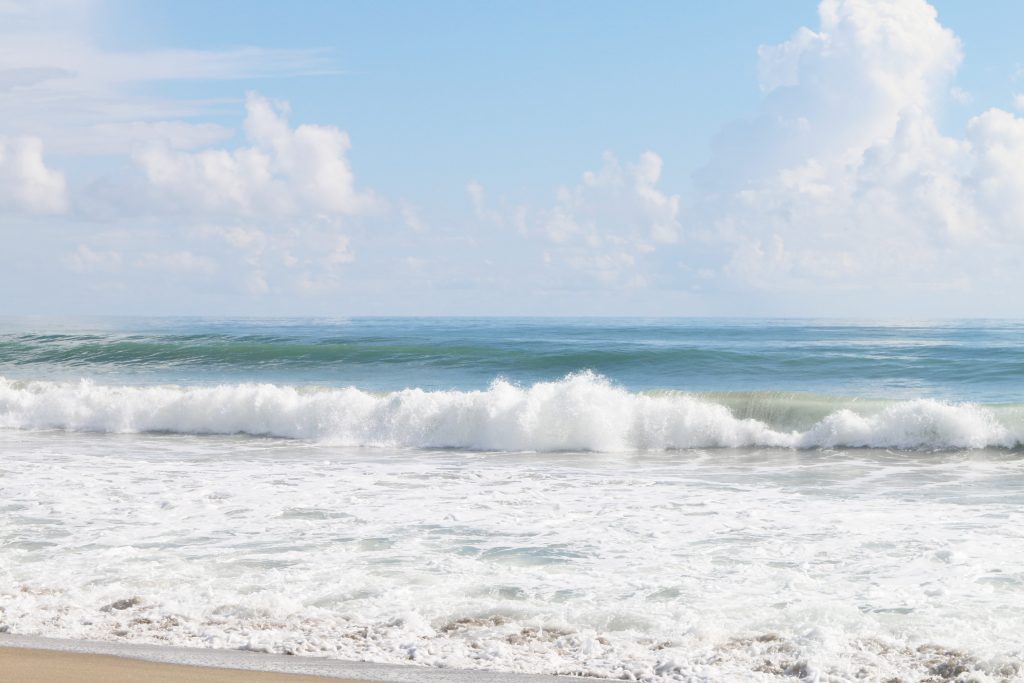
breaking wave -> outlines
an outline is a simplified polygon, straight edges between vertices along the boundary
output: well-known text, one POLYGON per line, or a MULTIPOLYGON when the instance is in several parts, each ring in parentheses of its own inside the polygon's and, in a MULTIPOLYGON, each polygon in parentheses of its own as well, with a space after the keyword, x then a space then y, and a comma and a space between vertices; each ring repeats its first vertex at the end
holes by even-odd
POLYGON ((593 373, 581 372, 556 381, 521 387, 499 378, 483 391, 425 391, 417 388, 378 394, 354 388, 315 388, 249 383, 214 386, 104 386, 85 380, 74 383, 0 379, 0 427, 11 429, 49 429, 121 433, 242 434, 291 438, 342 445, 472 449, 504 451, 609 451, 761 446, 791 448, 863 447, 911 449, 1014 448, 1024 444, 1024 406, 988 406, 923 399, 903 401, 865 401, 795 394, 692 394, 681 392, 632 393, 593 373))

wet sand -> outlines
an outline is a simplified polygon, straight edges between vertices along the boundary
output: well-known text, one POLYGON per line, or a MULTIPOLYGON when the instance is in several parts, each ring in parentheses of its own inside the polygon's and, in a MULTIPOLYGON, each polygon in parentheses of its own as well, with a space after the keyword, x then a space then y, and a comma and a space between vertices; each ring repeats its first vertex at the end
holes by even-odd
POLYGON ((570 680, 563 677, 480 670, 465 670, 352 661, 313 656, 292 656, 239 650, 61 639, 12 634, 0 632, 0 683, 179 683, 244 683, 560 683, 570 680))
POLYGON ((351 679, 233 669, 207 667, 146 661, 116 656, 13 647, 0 648, 0 681, 26 683, 136 683, 141 680, 150 683, 362 683, 351 679))

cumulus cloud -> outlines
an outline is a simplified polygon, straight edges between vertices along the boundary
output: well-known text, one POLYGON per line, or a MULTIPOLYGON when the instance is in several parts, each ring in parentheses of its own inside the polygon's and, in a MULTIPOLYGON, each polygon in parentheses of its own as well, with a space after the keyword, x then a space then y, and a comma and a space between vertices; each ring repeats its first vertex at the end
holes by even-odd
POLYGON ((680 232, 678 195, 668 195, 656 188, 662 169, 662 159, 653 152, 645 152, 635 164, 623 167, 612 153, 605 153, 600 170, 584 172, 580 184, 558 188, 556 205, 537 215, 540 230, 551 241, 557 243, 580 241, 596 247, 608 241, 652 242, 671 243, 677 240, 680 232))
POLYGON ((186 213, 285 216, 326 214, 331 215, 353 214, 372 208, 376 202, 371 194, 356 190, 354 177, 346 155, 350 145, 348 135, 335 127, 304 124, 291 129, 287 118, 288 106, 251 93, 247 96, 244 128, 249 145, 232 149, 210 149, 194 152, 179 151, 162 144, 149 145, 134 156, 151 184, 170 205, 186 213))
POLYGON ((62 173, 48 167, 44 161, 42 141, 34 137, 23 136, 7 138, 0 136, 0 209, 46 214, 61 213, 67 209, 68 202, 65 179, 62 173))
MULTIPOLYGON (((357 217, 377 213, 386 205, 371 192, 357 188, 347 155, 350 145, 348 134, 333 126, 288 123, 288 103, 275 102, 251 92, 246 99, 246 114, 243 126, 245 142, 235 147, 190 151, 156 143, 138 149, 133 157, 144 176, 149 194, 145 211, 164 220, 185 217, 201 225, 192 231, 194 235, 229 247, 220 257, 241 262, 254 269, 239 275, 247 292, 261 293, 289 286, 305 291, 324 291, 339 284, 338 271, 357 260, 347 223, 357 217)), ((418 228, 423 227, 411 206, 403 206, 402 217, 418 228)))
POLYGON ((762 88, 766 93, 759 116, 727 127, 716 141, 714 160, 699 176, 713 190, 748 186, 814 159, 820 163, 855 164, 866 148, 891 137, 905 112, 931 109, 961 59, 960 43, 954 34, 940 25, 934 9, 922 0, 823 0, 819 7, 820 27, 817 31, 801 27, 787 43, 759 48, 759 72, 762 88))
MULTIPOLYGON (((341 284, 340 273, 357 261, 356 234, 365 236, 362 221, 373 220, 388 207, 371 192, 358 188, 347 155, 350 144, 347 134, 336 127, 310 124, 290 125, 287 105, 252 93, 247 97, 243 125, 244 138, 238 145, 191 150, 194 129, 169 126, 162 131, 173 139, 145 144, 134 151, 132 171, 89 185, 77 203, 83 217, 115 225, 131 216, 136 227, 118 236, 123 252, 137 254, 123 261, 134 269, 182 275, 216 273, 238 291, 260 294, 276 291, 326 291, 341 284)), ((413 205, 402 204, 400 217, 415 231, 425 228, 413 205)), ((87 253, 64 261, 71 270, 101 272, 90 265, 87 253)), ((219 130, 211 129, 210 137, 219 137, 219 130)))
MULTIPOLYGON (((512 221, 525 237, 543 239, 551 245, 544 251, 546 264, 565 264, 574 270, 589 274, 600 282, 641 285, 643 281, 630 274, 643 256, 662 246, 678 242, 682 232, 679 195, 669 195, 659 187, 663 163, 659 155, 649 151, 642 154, 635 163, 622 165, 613 153, 605 153, 600 169, 584 172, 576 185, 557 188, 554 205, 546 208, 536 209, 519 208, 512 216, 512 221)), ((470 186, 478 216, 484 209, 482 188, 470 186)))
POLYGON ((821 285, 845 288, 911 283, 922 288, 939 288, 965 274, 992 276, 981 264, 994 249, 1010 244, 1019 251, 1022 241, 1024 181, 1019 162, 1024 156, 1024 120, 1002 110, 991 110, 971 119, 964 138, 943 135, 936 122, 942 103, 950 97, 950 82, 962 57, 960 40, 939 22, 935 9, 923 0, 823 0, 819 7, 820 27, 799 29, 788 42, 759 49, 761 87, 765 94, 760 115, 725 127, 716 141, 713 160, 697 174, 699 238, 708 249, 725 248, 724 272, 742 282, 765 289, 799 289, 821 285))
POLYGON ((971 146, 972 168, 965 180, 973 194, 980 217, 990 236, 1013 240, 1019 248, 1024 244, 1024 139, 1024 119, 1006 111, 993 108, 969 121, 967 139, 971 146))

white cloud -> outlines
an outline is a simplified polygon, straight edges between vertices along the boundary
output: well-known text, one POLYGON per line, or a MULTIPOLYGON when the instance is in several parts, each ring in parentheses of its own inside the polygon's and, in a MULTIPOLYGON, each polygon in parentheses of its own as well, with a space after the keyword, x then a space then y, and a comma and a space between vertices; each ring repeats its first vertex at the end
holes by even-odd
POLYGON ((478 181, 470 181, 465 188, 470 197, 476 218, 482 222, 498 224, 499 225, 504 223, 504 219, 500 212, 492 208, 488 205, 485 188, 478 181))
POLYGON ((759 117, 725 127, 716 142, 714 160, 698 174, 700 207, 696 221, 711 228, 697 233, 705 250, 724 249, 725 271, 736 279, 758 288, 808 290, 820 285, 839 289, 911 286, 926 290, 966 281, 958 276, 1008 277, 987 264, 989 255, 1010 245, 1019 252, 1024 238, 1024 179, 1019 162, 1024 156, 1024 120, 994 109, 970 120, 966 139, 943 136, 935 121, 962 53, 958 38, 939 24, 935 10, 923 0, 824 0, 819 7, 821 24, 817 30, 803 28, 782 45, 760 48, 761 86, 766 93, 759 117))
POLYGON ((42 141, 34 137, 0 137, 0 210, 12 210, 36 213, 62 213, 68 208, 65 177, 61 172, 48 168, 44 161, 42 141))
POLYGON ((407 227, 415 233, 421 233, 427 230, 427 226, 421 216, 419 209, 415 206, 407 202, 403 201, 400 205, 400 211, 403 221, 407 227))
POLYGON ((177 99, 149 94, 137 85, 156 81, 227 80, 336 72, 327 52, 316 49, 289 50, 242 47, 223 50, 159 50, 113 51, 102 47, 93 27, 102 24, 104 9, 100 3, 85 1, 6 1, 0 7, 0 131, 13 135, 34 135, 45 140, 48 148, 62 153, 115 155, 129 151, 128 144, 158 140, 174 147, 190 148, 222 139, 225 131, 209 123, 195 124, 185 119, 220 111, 226 102, 222 99, 177 99))
POLYGON ((602 252, 594 253, 579 251, 570 254, 568 258, 569 265, 573 268, 590 274, 603 283, 608 284, 620 283, 623 279, 623 273, 630 271, 636 265, 636 255, 623 251, 602 252))
POLYGON ((199 230, 202 235, 219 237, 239 251, 259 255, 267 248, 268 238, 264 232, 256 228, 235 226, 210 226, 199 230))
POLYGON ((167 252, 152 252, 142 254, 134 263, 134 267, 146 270, 179 273, 211 274, 217 271, 217 265, 210 257, 198 255, 186 250, 167 252))
MULTIPOLYGON (((645 287, 649 278, 639 275, 651 254, 678 242, 682 235, 680 198, 659 188, 663 165, 660 155, 649 151, 642 154, 634 163, 622 164, 613 153, 605 152, 599 169, 582 172, 577 183, 556 188, 553 203, 548 206, 509 206, 503 199, 496 208, 489 203, 486 189, 477 181, 470 182, 466 187, 477 222, 509 229, 477 234, 487 254, 502 253, 501 263, 519 278, 530 277, 544 281, 546 286, 564 290, 589 290, 606 286, 645 287), (526 259, 515 265, 510 260, 514 258, 526 259)), ((495 269, 488 267, 490 278, 495 269)))
POLYGON ((971 93, 958 86, 955 86, 950 89, 949 93, 951 98, 958 103, 965 104, 972 102, 973 98, 971 93))
POLYGON ((650 236, 654 242, 671 243, 677 241, 682 230, 678 219, 679 211, 679 195, 667 195, 656 188, 661 175, 663 164, 661 158, 655 153, 649 151, 642 154, 637 164, 629 169, 632 177, 635 208, 649 224, 650 236))
POLYGON ((546 212, 541 212, 541 228, 550 240, 557 243, 564 243, 578 238, 595 247, 608 241, 654 242, 671 243, 678 239, 681 228, 679 221, 679 196, 666 194, 656 188, 662 169, 662 159, 654 152, 644 152, 636 163, 623 167, 612 153, 605 153, 603 166, 597 171, 588 171, 583 174, 581 183, 573 187, 562 187, 557 191, 557 204, 546 212))
POLYGON ((63 262, 73 271, 79 273, 114 272, 120 269, 122 261, 122 256, 120 252, 112 250, 96 251, 85 245, 79 245, 74 252, 64 257, 63 262))
POLYGON ((96 124, 83 130, 83 139, 74 143, 65 145, 65 150, 78 154, 129 154, 141 146, 154 143, 173 149, 189 150, 204 147, 232 137, 235 133, 230 128, 212 123, 191 123, 180 121, 133 121, 125 122, 96 124))
POLYGON ((350 143, 347 134, 334 127, 303 124, 295 128, 288 127, 287 104, 276 104, 251 92, 246 101, 245 133, 250 145, 233 149, 209 149, 196 152, 176 151, 163 144, 153 144, 139 151, 135 157, 152 186, 173 210, 197 214, 257 216, 338 216, 362 212, 373 208, 379 202, 369 193, 356 190, 353 174, 346 156, 350 143))
POLYGON ((328 264, 335 265, 354 262, 355 256, 350 249, 350 241, 348 237, 343 235, 336 239, 334 247, 327 257, 328 264))
POLYGON ((762 111, 755 119, 726 127, 716 141, 714 160, 700 176, 713 192, 746 187, 782 169, 799 167, 810 159, 838 165, 856 163, 865 149, 891 137, 905 111, 930 109, 936 98, 947 90, 945 86, 962 57, 957 37, 938 23, 934 9, 922 0, 824 0, 819 7, 821 25, 818 31, 801 28, 790 41, 776 46, 763 46, 759 51, 762 88, 766 90, 762 111))
POLYGON ((1019 250, 1024 243, 1024 137, 1024 119, 999 109, 991 109, 969 121, 967 139, 971 143, 973 167, 966 180, 974 194, 977 209, 982 215, 990 235, 1002 241, 1013 241, 1019 250))
POLYGON ((1014 107, 1020 112, 1024 113, 1024 94, 1018 94, 1014 96, 1014 107))
POLYGON ((680 196, 668 194, 658 188, 662 170, 662 160, 656 153, 647 151, 634 163, 623 166, 613 154, 605 153, 600 170, 584 172, 578 185, 560 187, 556 193, 556 203, 551 207, 532 211, 521 207, 514 215, 514 223, 526 237, 542 237, 553 246, 545 252, 545 264, 562 263, 603 283, 640 283, 635 277, 627 278, 643 256, 681 239, 680 196))

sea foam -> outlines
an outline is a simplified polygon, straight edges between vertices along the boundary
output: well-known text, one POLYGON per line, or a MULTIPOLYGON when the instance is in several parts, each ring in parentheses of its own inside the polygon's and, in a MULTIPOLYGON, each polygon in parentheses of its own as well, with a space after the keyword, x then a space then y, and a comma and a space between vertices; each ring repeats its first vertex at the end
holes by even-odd
POLYGON ((85 380, 74 383, 0 379, 0 427, 125 433, 242 434, 300 439, 341 445, 471 449, 505 451, 608 451, 761 446, 790 448, 863 447, 918 449, 1017 447, 1023 442, 1020 411, 1001 412, 979 405, 923 399, 884 403, 867 411, 859 406, 839 408, 801 430, 756 419, 736 417, 728 407, 706 397, 678 392, 651 394, 630 392, 591 372, 580 372, 560 380, 521 387, 499 378, 483 391, 428 391, 416 388, 378 394, 355 388, 316 388, 247 383, 212 386, 105 386, 85 380))

